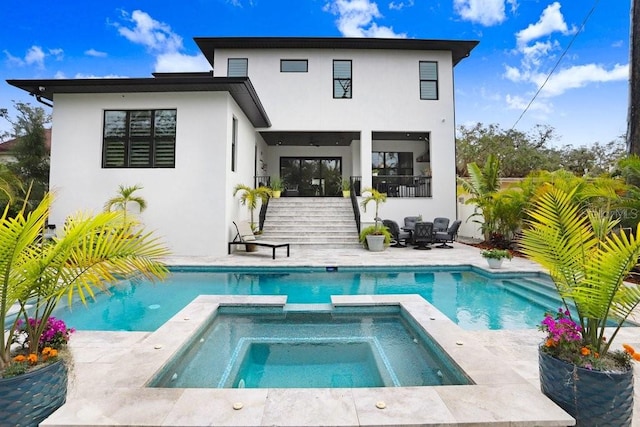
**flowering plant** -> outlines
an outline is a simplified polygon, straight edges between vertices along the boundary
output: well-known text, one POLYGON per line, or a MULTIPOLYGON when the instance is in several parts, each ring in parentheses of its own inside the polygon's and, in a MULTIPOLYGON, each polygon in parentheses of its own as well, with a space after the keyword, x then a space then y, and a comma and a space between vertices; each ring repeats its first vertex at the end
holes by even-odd
MULTIPOLYGON (((624 282, 640 258, 640 223, 634 234, 616 233, 615 229, 619 221, 603 211, 589 208, 575 187, 567 192, 547 182, 540 187, 533 202, 533 207, 528 210, 529 218, 521 240, 522 252, 548 270, 565 309, 555 317, 547 317, 541 328, 549 334, 542 349, 569 362, 585 366, 591 365, 595 369, 609 369, 609 360, 618 358, 619 352, 609 350, 621 327, 640 303, 640 285, 624 282), (575 317, 569 313, 568 307, 575 307, 575 317)), ((617 363, 617 367, 629 369, 629 360, 635 353, 626 351, 627 363, 617 363)), ((592 189, 583 189, 584 193, 601 194, 592 189)))
POLYGON ((559 359, 589 370, 628 370, 631 358, 640 362, 640 353, 635 352, 632 346, 623 344, 624 351, 611 351, 602 358, 598 351, 594 350, 593 346, 585 342, 582 333, 582 327, 572 320, 569 310, 559 308, 555 315, 547 312, 539 328, 539 329, 547 334, 540 350, 559 359))
POLYGON ((72 331, 61 321, 52 317, 52 313, 64 297, 70 305, 76 296, 83 302, 97 291, 105 290, 123 279, 139 276, 152 280, 164 278, 167 270, 162 260, 169 252, 151 232, 146 232, 134 221, 123 222, 123 212, 103 212, 96 215, 78 214, 69 217, 60 236, 44 241, 41 237, 49 216, 52 196, 48 194, 34 210, 28 213, 24 208, 11 217, 7 208, 0 216, 0 378, 22 373, 31 366, 50 361, 59 355, 58 350, 66 344, 72 331))

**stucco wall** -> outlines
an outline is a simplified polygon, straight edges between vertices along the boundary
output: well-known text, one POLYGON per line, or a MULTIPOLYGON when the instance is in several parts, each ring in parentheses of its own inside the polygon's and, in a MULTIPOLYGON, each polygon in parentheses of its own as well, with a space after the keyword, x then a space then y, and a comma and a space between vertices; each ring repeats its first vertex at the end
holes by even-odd
POLYGON ((144 187, 138 194, 146 199, 148 207, 140 216, 148 229, 155 230, 164 237, 175 255, 220 255, 226 253, 226 243, 231 233, 230 219, 240 215, 240 207, 231 201, 232 185, 252 179, 255 138, 253 128, 236 104, 226 92, 186 93, 58 95, 54 98, 53 126, 56 130, 53 134, 51 157, 51 185, 56 195, 51 214, 51 222, 62 225, 70 213, 80 210, 100 211, 105 201, 114 196, 120 184, 129 185, 139 184, 144 187), (103 116, 104 109, 158 109, 177 108, 176 168, 141 169, 114 168, 106 169, 101 168, 103 116), (239 119, 238 171, 232 175, 230 171, 231 122, 234 115, 239 119))

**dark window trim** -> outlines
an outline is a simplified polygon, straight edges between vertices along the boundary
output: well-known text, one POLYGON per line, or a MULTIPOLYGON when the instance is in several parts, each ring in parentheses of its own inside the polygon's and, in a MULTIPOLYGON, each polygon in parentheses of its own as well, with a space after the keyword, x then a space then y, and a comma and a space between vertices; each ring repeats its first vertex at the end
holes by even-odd
POLYGON ((419 95, 421 100, 439 100, 439 69, 437 61, 419 61, 419 68, 418 72, 419 76, 419 95), (420 73, 421 68, 423 63, 430 63, 435 64, 436 70, 436 79, 422 79, 420 73), (422 96, 422 82, 435 82, 435 98, 426 98, 422 96))
POLYGON ((287 73, 307 73, 308 71, 308 59, 281 59, 280 62, 280 72, 287 73), (283 68, 283 64, 288 62, 303 63, 304 63, 305 67, 304 66, 304 70, 284 70, 283 68))
MULTIPOLYGON (((352 99, 353 93, 353 61, 346 59, 334 59, 332 65, 332 75, 333 73, 332 87, 333 99, 352 99), (348 79, 340 78, 336 78, 335 73, 335 66, 336 62, 349 62, 350 66, 350 71, 348 79), (343 96, 336 96, 336 82, 341 80, 348 80, 348 90, 349 94, 348 96, 343 92, 343 96)), ((345 90, 345 86, 340 82, 341 88, 342 86, 343 91, 345 90)))
POLYGON ((175 152, 177 129, 177 109, 139 109, 131 110, 113 109, 103 110, 103 121, 102 168, 107 169, 142 169, 165 168, 175 168, 175 152), (175 112, 176 122, 176 130, 172 137, 163 136, 157 137, 155 131, 156 111, 171 111, 175 112), (125 123, 125 135, 122 137, 108 137, 105 135, 106 117, 109 112, 123 112, 126 114, 125 123), (136 112, 149 112, 151 121, 150 130, 150 135, 143 137, 132 136, 130 133, 131 115, 136 112), (149 161, 148 165, 131 165, 131 152, 132 144, 136 142, 148 142, 149 146, 149 161), (107 147, 109 142, 120 142, 124 143, 124 165, 107 165, 107 147), (173 161, 171 164, 157 165, 156 162, 157 147, 159 143, 168 143, 173 143, 173 161))
POLYGON ((231 171, 234 172, 236 171, 237 153, 237 148, 238 126, 238 120, 234 115, 232 118, 232 130, 231 153, 231 171))

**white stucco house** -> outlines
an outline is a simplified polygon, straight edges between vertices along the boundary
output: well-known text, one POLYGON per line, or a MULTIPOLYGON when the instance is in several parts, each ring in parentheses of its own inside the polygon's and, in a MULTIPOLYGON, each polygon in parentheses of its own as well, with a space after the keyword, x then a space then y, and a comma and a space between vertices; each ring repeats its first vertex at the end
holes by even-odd
MULTIPOLYGON (((7 82, 53 105, 50 184, 56 195, 50 222, 62 224, 68 214, 80 210, 100 210, 121 184, 144 186, 139 193, 149 203, 141 218, 147 226, 163 235, 176 256, 214 256, 226 254, 228 241, 232 238, 232 221, 248 215, 231 193, 238 182, 252 186, 280 176, 290 190, 288 196, 338 196, 341 178, 352 179, 358 189, 373 186, 389 193, 382 216, 400 221, 406 215, 456 217, 454 67, 472 51, 478 41, 423 40, 415 39, 215 37, 194 39, 214 71, 199 73, 157 73, 151 78, 14 80, 7 82)), ((363 213, 364 222, 372 215, 363 213)))

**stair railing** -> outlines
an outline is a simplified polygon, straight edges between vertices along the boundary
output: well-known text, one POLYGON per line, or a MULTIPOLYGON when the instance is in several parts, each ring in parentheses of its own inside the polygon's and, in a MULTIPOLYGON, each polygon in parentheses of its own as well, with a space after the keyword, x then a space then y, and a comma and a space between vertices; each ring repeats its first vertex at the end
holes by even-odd
POLYGON ((361 177, 357 176, 350 176, 350 197, 352 206, 354 213, 354 218, 356 223, 358 234, 360 236, 361 226, 360 212, 356 195, 356 187, 359 191, 360 185, 361 177))

